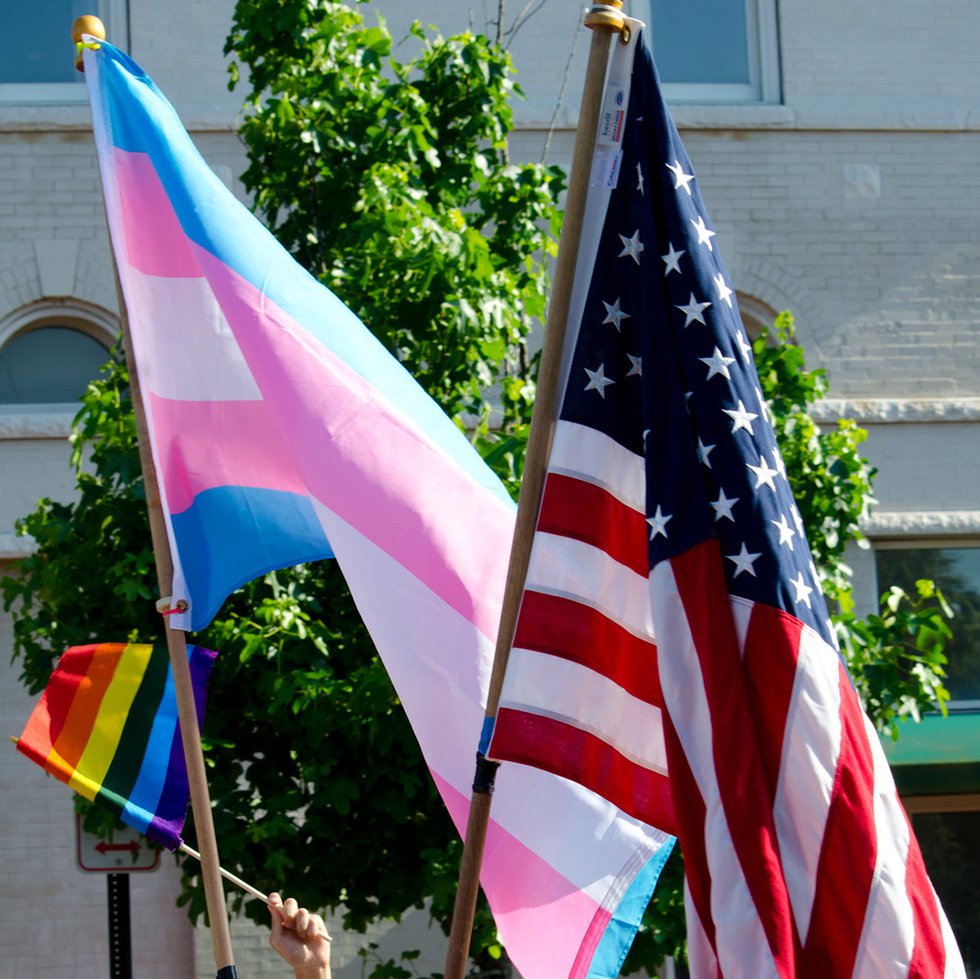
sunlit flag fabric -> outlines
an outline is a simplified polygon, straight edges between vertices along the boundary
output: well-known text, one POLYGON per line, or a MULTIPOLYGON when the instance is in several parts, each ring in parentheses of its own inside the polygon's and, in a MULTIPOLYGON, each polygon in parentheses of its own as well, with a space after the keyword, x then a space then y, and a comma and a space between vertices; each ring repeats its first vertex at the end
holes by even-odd
MULTIPOLYGON (((62 655, 16 746, 19 751, 84 797, 108 806, 128 825, 171 850, 178 850, 189 800, 189 786, 180 733, 174 684, 167 647, 142 644, 107 643, 72 647, 62 655)), ((203 720, 208 680, 216 653, 190 644, 188 658, 198 716, 203 720)))
MULTIPOLYGON (((234 587, 272 568, 334 555, 337 559, 412 724, 433 778, 458 828, 466 825, 476 743, 482 719, 514 520, 514 504, 461 432, 343 304, 299 266, 207 167, 161 92, 131 59, 106 43, 84 57, 110 228, 126 304, 175 567, 174 601, 189 601, 189 614, 170 616, 177 628, 202 628, 234 587)), ((482 880, 504 944, 525 979, 615 974, 669 849, 668 838, 569 782, 516 766, 498 785, 482 880)))
POLYGON ((592 183, 618 169, 617 189, 592 195, 590 220, 599 240, 583 248, 581 309, 566 350, 564 394, 527 583, 488 756, 540 766, 580 780, 644 821, 678 834, 686 860, 689 955, 694 976, 963 976, 963 967, 879 745, 842 664, 736 304, 693 170, 661 97, 649 53, 637 39, 616 56, 603 122, 605 142, 592 183))

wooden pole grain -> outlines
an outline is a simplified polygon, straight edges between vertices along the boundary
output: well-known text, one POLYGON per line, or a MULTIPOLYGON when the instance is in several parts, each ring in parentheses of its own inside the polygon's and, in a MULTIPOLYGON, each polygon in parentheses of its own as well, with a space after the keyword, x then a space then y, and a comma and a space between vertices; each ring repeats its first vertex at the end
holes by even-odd
MULTIPOLYGON (((189 783, 191 804, 200 854, 201 872, 210 924, 210 931, 217 970, 222 979, 231 979, 235 973, 228 918, 201 742, 200 729, 188 659, 185 633, 170 626, 168 616, 162 618, 174 681, 180 727, 189 783)), ((152 544, 160 596, 172 595, 173 565, 154 462, 152 455, 125 299, 119 277, 114 248, 110 248, 115 276, 123 342, 136 421, 139 454, 144 483, 152 544)), ((87 15, 76 19, 72 29, 73 42, 80 43, 82 33, 105 39, 105 27, 97 18, 87 15)), ((80 59, 75 66, 83 70, 80 59)), ((110 244, 113 231, 109 228, 110 244)))

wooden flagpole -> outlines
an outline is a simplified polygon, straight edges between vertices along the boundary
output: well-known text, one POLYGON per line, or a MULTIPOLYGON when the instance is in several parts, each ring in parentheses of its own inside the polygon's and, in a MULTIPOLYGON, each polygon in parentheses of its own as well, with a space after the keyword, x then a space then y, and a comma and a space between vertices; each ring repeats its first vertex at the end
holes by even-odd
MULTIPOLYGON (((219 859, 203 756, 198 718, 187 654, 185 631, 172 629, 165 614, 163 622, 174 681, 179 721, 188 776, 192 809, 200 854, 201 872, 210 924, 210 932, 219 979, 234 979, 235 970, 225 896, 221 880, 219 859)), ((161 596, 172 595, 173 565, 155 467, 152 456, 125 300, 119 279, 114 250, 110 247, 115 275, 123 341, 137 428, 138 444, 158 583, 161 596)), ((75 21, 72 28, 73 41, 78 45, 83 34, 105 38, 105 26, 95 16, 82 16, 75 21)), ((83 70, 80 58, 75 66, 83 70)))
MULTIPOLYGON (((576 268, 612 36, 622 33, 625 23, 621 0, 608 0, 589 9, 583 23, 593 31, 567 193, 565 212, 550 302, 515 527, 486 708, 486 718, 495 718, 523 591, 558 412, 559 382, 574 276, 576 268)), ((445 968, 445 979, 464 979, 479 887, 479 876, 489 817, 496 764, 478 756, 445 968)))

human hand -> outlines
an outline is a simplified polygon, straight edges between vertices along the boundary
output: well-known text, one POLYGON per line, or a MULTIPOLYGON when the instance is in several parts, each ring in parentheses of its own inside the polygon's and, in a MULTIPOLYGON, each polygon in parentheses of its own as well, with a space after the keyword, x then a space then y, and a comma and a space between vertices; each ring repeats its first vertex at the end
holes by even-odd
POLYGON ((330 979, 330 939, 322 917, 300 907, 292 897, 284 902, 278 893, 271 893, 269 897, 269 905, 272 921, 270 944, 285 961, 294 969, 297 979, 330 979))

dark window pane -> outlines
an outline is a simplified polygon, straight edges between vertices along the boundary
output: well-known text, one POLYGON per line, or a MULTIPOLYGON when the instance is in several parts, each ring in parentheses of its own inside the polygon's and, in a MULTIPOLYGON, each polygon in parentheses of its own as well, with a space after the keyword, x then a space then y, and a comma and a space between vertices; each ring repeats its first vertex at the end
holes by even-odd
POLYGON ((745 84, 750 82, 745 0, 650 0, 652 47, 662 80, 666 83, 706 83, 745 84))
POLYGON ((5 34, 7 38, 0 64, 0 83, 58 83, 82 81, 83 75, 74 69, 75 54, 71 37, 71 28, 75 18, 83 14, 98 12, 98 4, 92 0, 4 0, 3 5, 5 34))
POLYGON ((43 327, 18 334, 0 350, 0 403, 69 403, 78 401, 91 380, 97 377, 110 356, 105 347, 87 334, 75 329, 54 326, 43 327))
POLYGON ((977 883, 980 878, 980 812, 961 812, 919 813, 912 816, 913 826, 923 854, 927 869, 957 939, 969 979, 980 978, 980 901, 977 897, 977 883))
POLYGON ((948 677, 946 684, 954 700, 980 700, 980 547, 963 548, 880 549, 876 551, 879 591, 884 592, 890 585, 896 585, 914 594, 916 578, 930 578, 936 581, 956 614, 951 626, 954 635, 946 647, 948 677))

